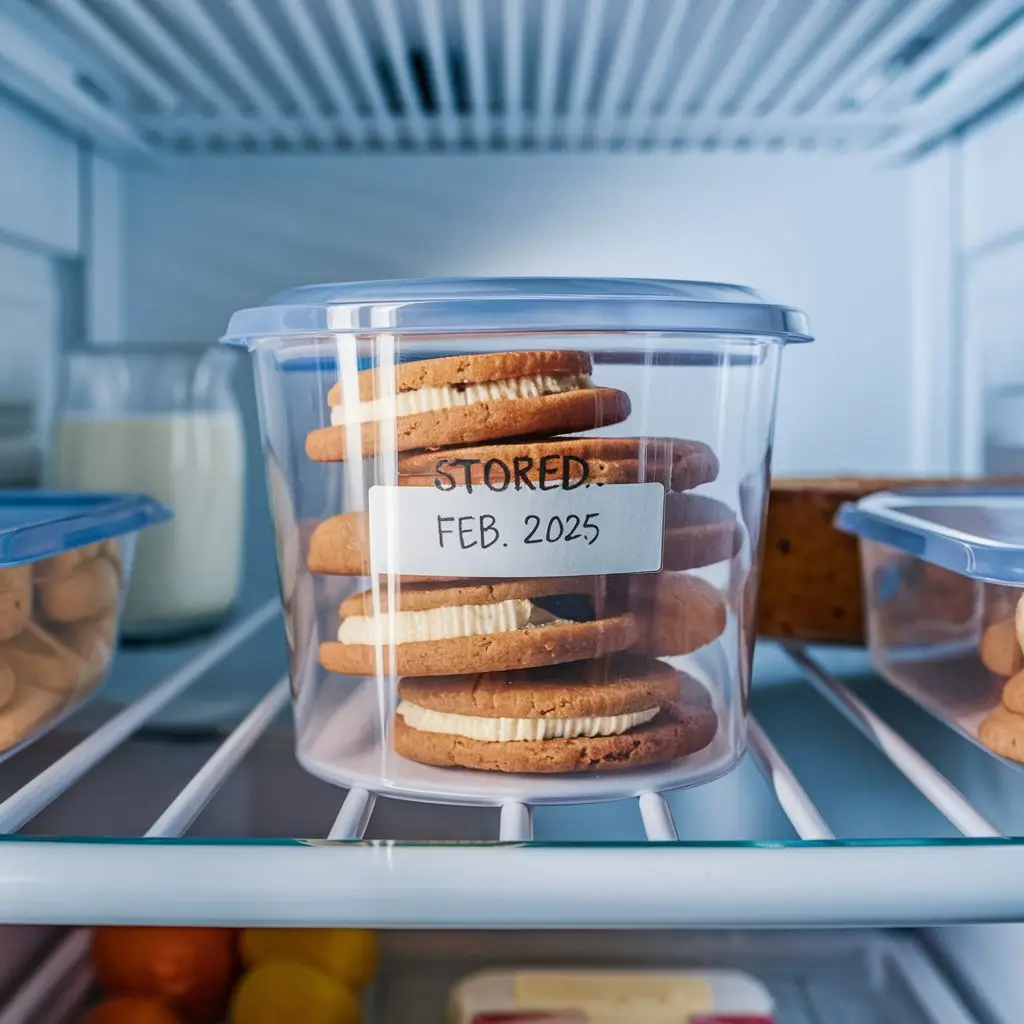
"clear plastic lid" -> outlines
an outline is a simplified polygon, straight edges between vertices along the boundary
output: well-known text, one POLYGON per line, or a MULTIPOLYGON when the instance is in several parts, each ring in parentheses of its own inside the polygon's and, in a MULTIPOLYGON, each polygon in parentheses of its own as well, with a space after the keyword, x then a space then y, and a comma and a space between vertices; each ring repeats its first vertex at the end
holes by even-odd
POLYGON ((28 491, 1 491, 0 496, 0 568, 36 561, 90 544, 137 531, 172 518, 171 510, 145 495, 28 491))
POLYGON ((1024 585, 1024 488, 1017 487, 962 489, 953 491, 922 487, 877 493, 840 508, 835 525, 843 531, 896 548, 920 559, 973 579, 1016 586, 1024 585))
POLYGON ((812 341, 806 317, 797 310, 771 303, 752 289, 728 284, 647 279, 583 278, 454 278, 397 280, 316 285, 294 288, 271 297, 260 307, 238 311, 232 316, 223 342, 253 347, 291 335, 303 336, 331 332, 400 332, 404 334, 469 334, 495 332, 632 331, 719 334, 774 338, 783 343, 812 341))

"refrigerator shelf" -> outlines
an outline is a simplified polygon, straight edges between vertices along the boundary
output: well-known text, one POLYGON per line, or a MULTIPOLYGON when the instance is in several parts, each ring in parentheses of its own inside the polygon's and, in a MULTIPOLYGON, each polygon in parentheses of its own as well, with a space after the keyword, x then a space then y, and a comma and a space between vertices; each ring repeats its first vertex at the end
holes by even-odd
MULTIPOLYGON (((0 802, 0 915, 4 921, 21 923, 356 924, 401 927, 733 927, 1003 921, 1024 918, 1024 840, 1004 837, 995 823, 857 693, 824 669, 814 655, 795 645, 785 650, 817 690, 844 713, 841 719, 801 686, 755 688, 754 722, 748 759, 728 777, 690 791, 640 793, 635 800, 581 806, 476 808, 402 802, 357 789, 346 793, 304 774, 294 762, 287 720, 288 680, 276 681, 231 734, 214 742, 136 735, 150 718, 202 679, 211 686, 218 665, 263 638, 277 640, 277 602, 270 600, 214 639, 154 688, 76 743, 66 732, 40 742, 11 763, 29 777, 0 802)), ((1000 766, 961 738, 940 728, 930 747, 954 755, 953 768, 1000 766)), ((982 804, 1019 782, 1019 773, 1003 768, 1013 779, 983 777, 982 804)), ((880 686, 874 699, 901 699, 880 686)))

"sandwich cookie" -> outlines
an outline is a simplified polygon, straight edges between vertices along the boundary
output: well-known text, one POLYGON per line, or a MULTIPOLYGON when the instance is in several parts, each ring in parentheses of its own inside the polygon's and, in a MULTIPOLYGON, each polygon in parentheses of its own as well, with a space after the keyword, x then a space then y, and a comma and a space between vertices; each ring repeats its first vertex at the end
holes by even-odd
POLYGON ((634 614, 639 627, 639 638, 628 650, 656 657, 679 656, 689 654, 714 641, 724 632, 727 621, 726 599, 718 589, 700 578, 686 574, 661 572, 617 578, 610 589, 612 606, 634 614))
MULTIPOLYGON (((510 493, 525 491, 581 490, 591 486, 659 482, 672 492, 684 491, 715 480, 719 467, 713 452, 701 442, 666 438, 555 438, 541 441, 519 442, 406 454, 399 457, 397 483, 404 486, 432 486, 441 491, 465 490, 510 493)), ((735 515, 726 505, 701 495, 670 493, 666 498, 664 568, 677 570, 695 568, 733 557, 743 537, 735 515)), ((347 575, 369 575, 368 527, 365 511, 343 513, 318 524, 311 538, 307 561, 311 572, 347 575)))
POLYGON ((711 743, 718 725, 709 695, 697 681, 654 659, 620 656, 600 662, 578 663, 543 669, 434 678, 404 678, 399 683, 400 700, 394 724, 394 747, 401 756, 426 764, 508 772, 555 773, 631 767, 668 761, 697 751, 711 743))
POLYGON ((380 593, 381 611, 375 616, 373 591, 358 593, 340 605, 341 622, 337 641, 320 644, 320 662, 327 670, 341 674, 372 675, 377 671, 376 644, 379 636, 383 649, 384 669, 398 674, 432 676, 535 667, 596 658, 630 647, 640 636, 636 621, 629 612, 611 613, 606 610, 601 577, 565 577, 444 585, 411 583, 400 588, 395 609, 388 609, 388 593, 383 587, 380 593))
POLYGON ((341 461, 347 457, 346 430, 360 430, 362 451, 366 454, 377 452, 379 432, 391 432, 398 451, 432 448, 507 437, 536 436, 588 430, 621 422, 630 415, 629 395, 616 389, 595 387, 591 381, 592 363, 589 353, 573 351, 528 351, 446 357, 403 363, 395 368, 395 395, 379 396, 381 370, 372 368, 358 373, 358 404, 354 409, 344 405, 338 384, 328 394, 331 424, 308 434, 306 452, 314 461, 341 461))
POLYGON ((735 558, 742 547, 743 533, 735 513, 724 503, 703 495, 683 493, 673 493, 666 496, 663 557, 663 571, 680 571, 699 568, 735 558))

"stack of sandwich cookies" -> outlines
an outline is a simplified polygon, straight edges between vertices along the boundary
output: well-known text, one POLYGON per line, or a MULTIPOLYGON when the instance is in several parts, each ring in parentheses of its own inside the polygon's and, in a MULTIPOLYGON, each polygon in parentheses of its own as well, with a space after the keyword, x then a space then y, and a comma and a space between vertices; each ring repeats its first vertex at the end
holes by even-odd
POLYGON ((379 451, 381 431, 394 432, 393 447, 399 451, 426 449, 519 436, 540 436, 593 429, 621 422, 630 414, 629 397, 622 391, 592 385, 592 361, 588 353, 575 351, 526 351, 449 357, 402 363, 395 368, 394 393, 378 394, 380 371, 372 368, 358 373, 355 409, 345 404, 337 384, 328 394, 332 425, 310 432, 306 445, 307 455, 316 461, 338 461, 347 458, 346 431, 359 430, 363 454, 379 451))
POLYGON ((399 684, 400 701, 394 725, 394 747, 400 755, 424 764, 519 773, 554 773, 624 768, 660 763, 691 754, 707 746, 716 734, 717 719, 705 688, 663 662, 626 655, 599 662, 576 663, 553 668, 485 674, 403 678, 399 684))
MULTIPOLYGON (((679 439, 550 436, 618 423, 630 413, 626 394, 592 386, 590 356, 575 352, 516 352, 419 361, 397 366, 394 394, 375 395, 377 370, 358 374, 358 399, 330 390, 331 425, 309 434, 306 451, 315 461, 341 461, 352 451, 348 431, 358 427, 364 456, 386 447, 398 452, 396 482, 402 486, 510 494, 658 482, 666 491, 661 573, 647 575, 481 580, 398 575, 343 602, 337 639, 320 645, 320 662, 331 672, 362 676, 397 675, 400 701, 393 725, 394 750, 408 759, 432 765, 512 772, 568 772, 656 764, 692 754, 711 744, 719 726, 709 693, 700 683, 655 658, 687 655, 720 637, 726 626, 726 603, 717 589, 685 572, 734 558, 742 546, 743 532, 732 509, 691 490, 716 480, 719 461, 706 444, 679 439), (395 441, 382 445, 387 430, 395 441)), ((335 515, 317 525, 310 538, 306 564, 314 574, 369 576, 369 522, 364 511, 335 515)))

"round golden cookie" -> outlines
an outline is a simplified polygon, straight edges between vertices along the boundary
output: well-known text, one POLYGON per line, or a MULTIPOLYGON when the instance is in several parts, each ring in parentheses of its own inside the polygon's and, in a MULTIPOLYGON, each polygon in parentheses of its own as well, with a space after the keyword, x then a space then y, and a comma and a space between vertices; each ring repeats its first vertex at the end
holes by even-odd
MULTIPOLYGON (((598 605, 602 603, 606 588, 604 576, 586 577, 552 577, 517 579, 459 581, 445 584, 423 583, 406 584, 397 589, 395 610, 400 612, 411 611, 422 611, 451 606, 481 605, 516 599, 542 598, 573 594, 589 597, 598 605)), ((342 619, 352 615, 371 615, 375 612, 374 593, 372 588, 353 594, 343 602, 339 610, 342 619)), ((379 591, 380 610, 387 611, 390 606, 388 588, 381 586, 379 591)))
MULTIPOLYGON (((380 431, 391 433, 398 452, 512 437, 524 437, 576 432, 614 424, 627 418, 631 409, 628 395, 616 389, 586 386, 581 383, 564 391, 532 397, 490 398, 466 404, 359 423, 361 451, 367 455, 377 451, 380 431)), ((460 387, 497 381, 542 376, 588 377, 593 366, 586 352, 560 351, 537 351, 448 357, 399 364, 396 368, 396 388, 399 394, 423 388, 460 387)), ((331 425, 313 431, 306 437, 306 454, 315 461, 341 461, 347 458, 346 426, 331 425)), ((379 369, 361 371, 358 383, 361 402, 372 400, 379 385, 379 369)), ((337 384, 328 394, 329 405, 341 401, 337 384)))
POLYGON ((366 512, 356 511, 333 516, 317 524, 310 537, 307 559, 307 566, 311 572, 321 574, 364 576, 370 575, 368 522, 366 512))
POLYGON ((1001 699, 1004 706, 1013 713, 1024 715, 1024 671, 1020 671, 1008 679, 1003 689, 1001 699))
POLYGON ((15 673, 9 661, 0 654, 0 711, 11 703, 15 695, 17 685, 15 673))
POLYGON ((639 574, 625 578, 618 596, 612 596, 613 606, 632 613, 638 621, 639 637, 629 651, 658 657, 688 654, 716 640, 726 628, 727 608, 724 596, 717 588, 698 577, 682 573, 663 572, 654 574, 639 574))
POLYGON ((0 568, 0 642, 11 640, 24 630, 32 613, 33 603, 32 567, 27 565, 0 568))
MULTIPOLYGON (((627 419, 631 410, 628 394, 611 388, 590 388, 541 397, 482 402, 431 412, 402 416, 384 425, 371 421, 360 424, 362 452, 369 456, 378 450, 378 433, 382 430, 392 431, 394 448, 399 451, 438 448, 462 441, 480 441, 515 436, 526 436, 589 430, 613 425, 627 419)), ((347 457, 346 427, 327 426, 311 431, 306 440, 306 453, 310 459, 320 462, 344 461, 347 457)))
POLYGON ((54 638, 79 660, 79 675, 77 684, 79 688, 90 689, 102 681, 113 658, 116 642, 118 620, 116 612, 109 612, 99 618, 53 627, 54 638))
MULTIPOLYGON (((580 350, 523 350, 459 355, 402 362, 395 365, 395 388, 398 393, 425 388, 478 384, 515 378, 534 377, 540 375, 590 375, 593 366, 590 353, 580 350)), ((360 401, 372 401, 381 391, 382 371, 377 367, 358 372, 357 378, 360 401)), ((330 406, 338 405, 342 400, 340 385, 336 384, 329 389, 327 400, 330 406)))
POLYGON ((45 580, 38 585, 40 603, 43 613, 51 622, 60 623, 76 622, 99 615, 116 607, 119 599, 121 582, 118 569, 107 557, 96 557, 80 564, 65 576, 45 580))
POLYGON ((982 662, 988 670, 999 676, 1010 677, 1024 669, 1024 653, 1019 642, 1013 618, 993 623, 986 628, 982 634, 979 647, 979 654, 982 662))
POLYGON ((1024 763, 1024 715, 1018 714, 999 704, 978 726, 978 739, 987 749, 1002 757, 1024 763))
POLYGON ((82 661, 50 632, 32 622, 27 629, 14 639, 0 645, 0 657, 10 666, 19 685, 25 684, 60 695, 66 695, 78 688, 84 667, 82 661))
POLYGON ((399 697, 422 708, 443 713, 489 718, 558 718, 603 717, 639 712, 656 706, 682 701, 687 704, 710 707, 710 697, 700 683, 665 663, 652 658, 622 654, 592 661, 569 663, 545 668, 435 677, 406 677, 399 681, 399 697))
MULTIPOLYGON (((637 640, 637 625, 632 615, 625 614, 592 622, 555 624, 503 633, 397 644, 394 648, 394 663, 391 658, 392 648, 385 646, 383 654, 383 671, 403 675, 440 675, 534 667, 595 658, 630 647, 637 640)), ((365 676, 377 674, 377 654, 374 646, 349 644, 332 641, 320 645, 320 663, 330 672, 365 676)))
POLYGON ((743 534, 735 513, 726 504, 703 495, 683 493, 672 493, 666 499, 662 571, 681 571, 699 568, 731 559, 738 553, 742 545, 743 534))
POLYGON ((407 726, 402 718, 396 715, 393 736, 395 750, 399 755, 424 764, 516 773, 561 773, 612 770, 662 763, 697 752, 711 743, 717 730, 717 717, 709 706, 667 705, 651 722, 622 734, 604 737, 497 742, 478 740, 456 735, 418 731, 407 726))
MULTIPOLYGON (((401 587, 397 597, 397 612, 418 612, 441 608, 495 604, 508 600, 530 600, 542 604, 555 621, 538 622, 507 632, 483 633, 451 638, 390 643, 391 619, 383 614, 380 623, 383 641, 383 671, 407 675, 446 675, 536 667, 594 658, 630 647, 638 637, 637 625, 631 613, 609 611, 603 595, 603 577, 569 577, 452 584, 408 584, 401 587)), ((343 674, 372 675, 378 671, 376 645, 333 641, 320 644, 320 663, 330 671, 343 674)), ((340 608, 342 623, 351 616, 369 617, 374 614, 374 595, 370 589, 347 599, 340 608)), ((385 588, 379 594, 382 612, 388 610, 388 594, 385 588)))
POLYGON ((398 461, 398 484, 403 485, 435 486, 443 490, 467 487, 501 493, 528 490, 574 490, 596 485, 660 482, 670 491, 685 491, 715 480, 720 467, 712 450, 700 441, 660 437, 556 437, 479 446, 464 446, 402 455, 398 461))
POLYGON ((34 563, 32 567, 33 575, 36 582, 67 576, 82 564, 90 561, 99 555, 103 546, 99 543, 94 543, 66 551, 34 563))
POLYGON ((13 696, 0 711, 0 752, 8 751, 36 732, 45 724, 63 710, 67 702, 66 695, 37 687, 18 678, 13 696))

